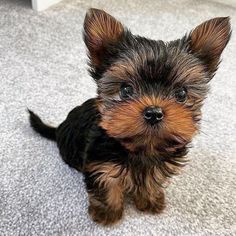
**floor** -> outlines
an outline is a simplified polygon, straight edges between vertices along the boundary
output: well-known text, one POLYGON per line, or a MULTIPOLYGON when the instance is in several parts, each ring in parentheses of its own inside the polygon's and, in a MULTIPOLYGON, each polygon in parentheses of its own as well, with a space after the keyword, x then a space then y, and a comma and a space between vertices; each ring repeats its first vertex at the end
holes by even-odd
POLYGON ((0 235, 102 235, 206 235, 236 235, 236 118, 236 85, 235 81, 236 69, 236 38, 234 32, 236 28, 236 7, 211 1, 165 0, 156 1, 96 0, 65 0, 43 12, 39 13, 32 11, 28 0, 1 0, 0 5, 0 147, 0 235), (203 114, 202 131, 196 139, 189 154, 190 162, 182 175, 175 177, 167 190, 167 208, 163 214, 156 216, 139 213, 131 204, 126 206, 124 218, 122 222, 112 227, 104 228, 92 222, 87 213, 87 196, 82 179, 82 175, 64 164, 59 155, 56 144, 40 137, 29 128, 26 108, 29 107, 50 123, 56 125, 61 123, 71 109, 91 97, 95 96, 95 86, 86 70, 86 52, 81 33, 85 12, 89 7, 102 8, 119 19, 137 34, 156 39, 171 40, 181 36, 203 21, 216 16, 231 16, 233 31, 231 40, 223 54, 223 60, 217 73, 211 84, 211 92, 205 104, 203 114))

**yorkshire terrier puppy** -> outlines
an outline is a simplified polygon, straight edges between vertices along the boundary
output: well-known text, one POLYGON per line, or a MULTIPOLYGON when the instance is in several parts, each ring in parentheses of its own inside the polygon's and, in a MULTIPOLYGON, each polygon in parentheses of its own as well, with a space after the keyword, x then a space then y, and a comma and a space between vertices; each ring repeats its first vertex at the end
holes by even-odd
POLYGON ((229 40, 231 33, 229 18, 225 17, 214 18, 203 23, 198 26, 183 38, 168 42, 153 40, 134 35, 117 20, 102 10, 90 9, 86 15, 84 23, 84 41, 88 50, 90 73, 97 85, 97 97, 90 99, 71 111, 64 122, 56 128, 45 125, 37 115, 30 111, 30 120, 32 128, 44 137, 56 141, 62 157, 67 164, 83 173, 89 199, 89 205, 88 212, 94 221, 106 225, 114 223, 121 219, 123 211, 124 197, 130 196, 138 210, 153 213, 161 213, 165 206, 165 200, 163 187, 171 175, 177 174, 186 161, 185 157, 190 142, 199 129, 199 124, 201 117, 201 108, 209 88, 208 82, 213 78, 219 64, 221 54, 229 40))

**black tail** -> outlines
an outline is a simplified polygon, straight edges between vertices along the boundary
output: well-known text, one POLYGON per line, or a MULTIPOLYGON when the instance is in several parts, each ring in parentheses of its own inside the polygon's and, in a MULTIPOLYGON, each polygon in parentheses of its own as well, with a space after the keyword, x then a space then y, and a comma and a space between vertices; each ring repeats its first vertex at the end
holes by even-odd
POLYGON ((32 128, 42 136, 51 140, 56 140, 56 128, 49 126, 43 123, 41 119, 34 113, 30 110, 28 108, 28 111, 30 115, 30 123, 32 128))

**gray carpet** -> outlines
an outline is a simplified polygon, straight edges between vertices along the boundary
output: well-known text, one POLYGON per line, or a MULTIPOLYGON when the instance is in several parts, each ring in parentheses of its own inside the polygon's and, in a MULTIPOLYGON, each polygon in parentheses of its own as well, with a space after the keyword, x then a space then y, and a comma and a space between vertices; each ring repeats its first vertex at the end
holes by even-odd
POLYGON ((86 8, 92 7, 103 8, 118 18, 136 33, 155 39, 171 40, 181 36, 187 31, 203 21, 216 16, 232 16, 232 26, 236 31, 236 8, 211 1, 189 1, 185 0, 163 1, 147 1, 103 0, 85 1, 67 0, 41 13, 32 12, 28 0, 0 0, 0 174, 0 235, 145 235, 236 235, 236 118, 236 39, 234 33, 223 55, 223 61, 217 74, 211 84, 212 89, 204 107, 204 114, 201 134, 194 140, 194 147, 189 154, 191 161, 181 176, 175 177, 167 191, 168 206, 162 215, 154 216, 137 212, 131 204, 126 206, 124 218, 120 224, 106 228, 97 225, 90 220, 87 213, 87 198, 81 174, 70 168, 62 162, 55 144, 38 136, 29 126, 25 107, 31 108, 51 124, 59 124, 73 107, 95 95, 95 86, 86 71, 86 57, 81 31, 86 8))

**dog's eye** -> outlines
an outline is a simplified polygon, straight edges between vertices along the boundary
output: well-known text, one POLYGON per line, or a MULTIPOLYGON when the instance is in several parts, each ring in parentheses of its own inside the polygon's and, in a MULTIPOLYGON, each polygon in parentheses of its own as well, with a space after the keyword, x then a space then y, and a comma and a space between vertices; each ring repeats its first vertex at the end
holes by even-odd
POLYGON ((176 90, 175 93, 175 97, 177 101, 178 102, 182 103, 186 101, 187 97, 187 92, 186 88, 180 88, 176 90))
POLYGON ((121 99, 126 99, 130 98, 133 94, 133 90, 132 86, 124 83, 122 85, 121 83, 120 91, 120 95, 121 99))

